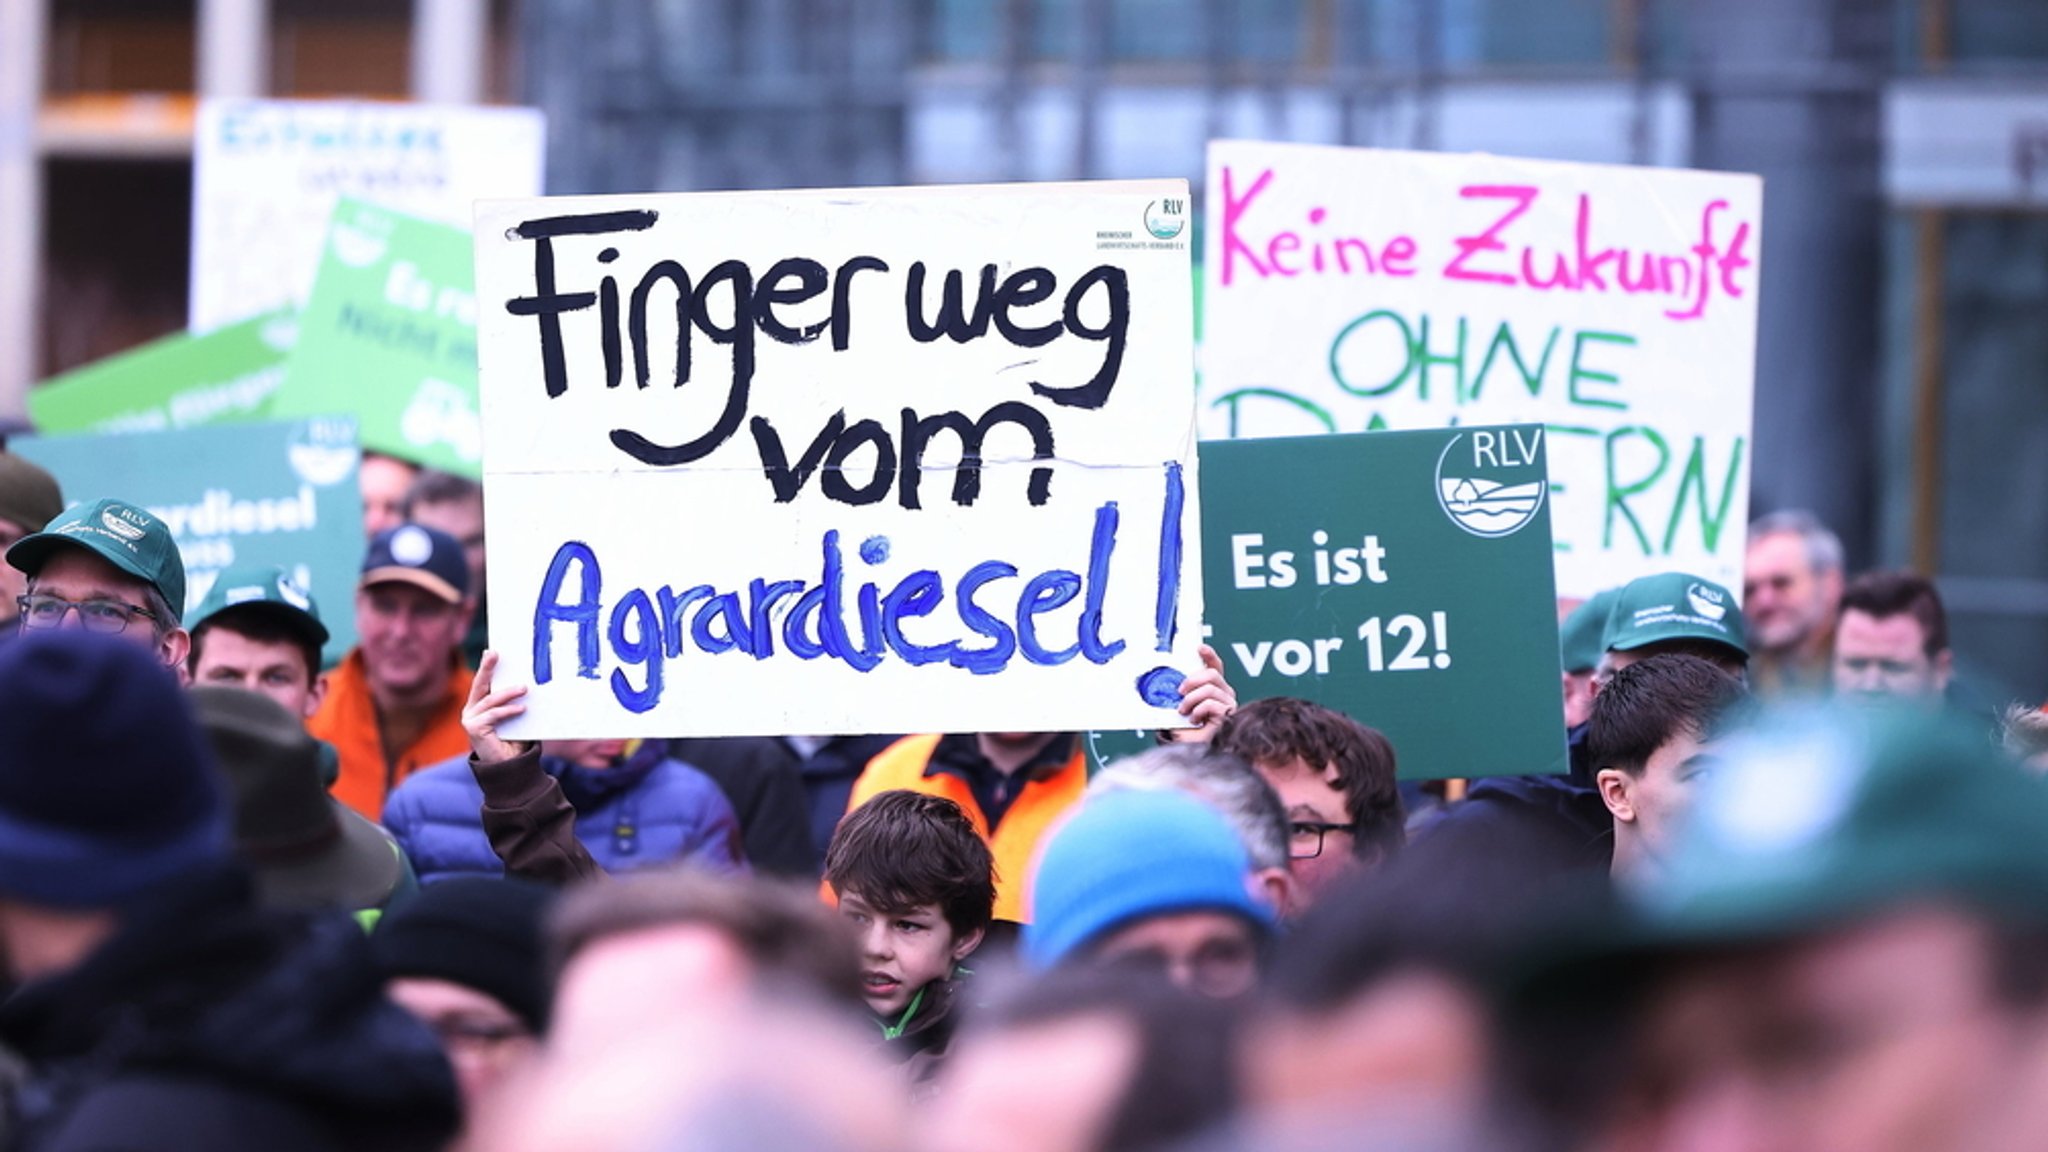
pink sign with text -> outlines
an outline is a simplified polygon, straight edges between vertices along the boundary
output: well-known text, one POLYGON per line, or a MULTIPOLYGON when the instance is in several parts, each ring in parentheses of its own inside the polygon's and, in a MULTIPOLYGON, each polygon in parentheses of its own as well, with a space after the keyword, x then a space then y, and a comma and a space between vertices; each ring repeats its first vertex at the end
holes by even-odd
POLYGON ((1749 175, 1242 141, 1209 144, 1200 421, 1206 439, 1536 422, 1546 428, 1559 594, 1582 597, 1646 573, 1682 569, 1739 589, 1747 516, 1761 217, 1761 178, 1749 175))

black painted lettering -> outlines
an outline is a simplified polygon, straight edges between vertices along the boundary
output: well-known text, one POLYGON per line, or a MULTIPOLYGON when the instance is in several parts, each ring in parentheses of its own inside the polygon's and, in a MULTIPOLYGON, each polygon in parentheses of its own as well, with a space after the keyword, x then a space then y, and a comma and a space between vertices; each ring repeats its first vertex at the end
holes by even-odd
MULTIPOLYGON (((956 411, 920 418, 913 409, 902 409, 902 457, 899 503, 908 510, 922 507, 919 492, 923 454, 932 436, 944 429, 960 436, 962 452, 951 493, 954 504, 972 505, 979 495, 986 434, 997 424, 1010 423, 1022 428, 1033 438, 1033 460, 1050 460, 1054 454, 1054 440, 1049 421, 1042 413, 1020 401, 1008 401, 994 406, 977 422, 956 411)), ((1041 506, 1048 500, 1052 469, 1043 465, 1032 470, 1027 486, 1027 498, 1032 506, 1041 506)))

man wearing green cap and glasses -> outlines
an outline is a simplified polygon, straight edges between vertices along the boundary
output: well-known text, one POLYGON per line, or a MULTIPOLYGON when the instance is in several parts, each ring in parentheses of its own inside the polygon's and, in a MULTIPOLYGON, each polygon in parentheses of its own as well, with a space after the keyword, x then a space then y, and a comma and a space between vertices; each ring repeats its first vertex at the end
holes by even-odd
POLYGON ((163 521, 136 503, 115 499, 99 499, 78 505, 51 520, 43 530, 24 537, 6 550, 6 561, 28 576, 27 593, 18 599, 20 629, 26 631, 69 628, 119 635, 148 646, 183 680, 190 637, 181 624, 187 587, 182 555, 163 521))

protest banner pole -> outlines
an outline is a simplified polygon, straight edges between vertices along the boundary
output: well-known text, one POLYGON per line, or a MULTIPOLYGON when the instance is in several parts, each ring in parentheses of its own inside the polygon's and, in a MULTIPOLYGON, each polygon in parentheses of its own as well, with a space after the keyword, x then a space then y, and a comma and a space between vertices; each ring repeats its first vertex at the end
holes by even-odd
POLYGON ((1914 428, 1912 448, 1913 494, 1912 564, 1917 571, 1931 578, 1940 571, 1942 470, 1944 426, 1944 324, 1946 212, 1936 207, 1923 207, 1914 213, 1914 295, 1913 320, 1914 428))
POLYGON ((0 424, 25 416, 28 391, 37 373, 37 290, 41 253, 42 179, 36 122, 42 105, 44 27, 47 21, 47 0, 0 0, 0 424))
POLYGON ((270 25, 270 0, 200 0, 197 13, 198 59, 197 90, 202 97, 217 99, 253 99, 266 95, 269 89, 270 25))

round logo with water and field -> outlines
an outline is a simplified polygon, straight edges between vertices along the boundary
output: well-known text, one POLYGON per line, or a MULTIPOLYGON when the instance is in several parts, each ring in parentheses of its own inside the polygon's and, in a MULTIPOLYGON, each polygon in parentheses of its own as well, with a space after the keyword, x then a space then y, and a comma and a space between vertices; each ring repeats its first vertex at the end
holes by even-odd
POLYGON ((318 488, 326 488, 346 480, 353 484, 360 458, 353 421, 316 419, 307 421, 293 432, 286 450, 287 460, 294 474, 304 482, 318 488))
POLYGON ((1540 426, 1521 426, 1492 429, 1474 429, 1456 434, 1440 454, 1435 479, 1438 502, 1447 517, 1461 529, 1475 536, 1490 538, 1510 536, 1531 522, 1542 508, 1547 492, 1547 477, 1541 453, 1543 430, 1540 426))
POLYGON ((1155 239, 1170 240, 1179 236, 1185 228, 1187 221, 1185 200, 1181 198, 1167 198, 1152 201, 1148 204, 1144 218, 1147 230, 1155 239))
POLYGON ((110 506, 102 512, 101 519, 104 527, 118 537, 129 542, 140 541, 146 534, 147 520, 131 510, 120 506, 110 506))
POLYGON ((1707 620, 1718 622, 1725 617, 1728 607, 1724 593, 1695 581, 1689 585, 1687 591, 1688 602, 1697 615, 1707 620))

